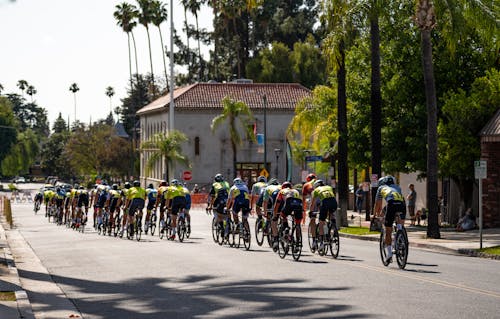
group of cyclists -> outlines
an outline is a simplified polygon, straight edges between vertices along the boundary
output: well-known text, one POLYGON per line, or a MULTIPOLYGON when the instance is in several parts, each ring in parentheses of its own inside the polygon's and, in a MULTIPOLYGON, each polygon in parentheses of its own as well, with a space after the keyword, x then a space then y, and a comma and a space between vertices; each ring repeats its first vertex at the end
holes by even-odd
MULTIPOLYGON (((281 183, 274 177, 269 180, 264 176, 259 176, 251 188, 239 177, 234 179, 231 186, 220 173, 215 175, 207 200, 207 211, 214 211, 214 222, 222 232, 221 236, 227 236, 232 230, 225 226, 227 221, 245 228, 245 233, 250 234, 248 218, 251 213, 257 215, 255 236, 261 230, 274 251, 278 251, 281 231, 288 227, 288 216, 291 216, 293 225, 298 225, 295 236, 300 242, 292 249, 302 249, 302 239, 300 225, 305 221, 305 213, 309 215, 308 235, 311 252, 325 252, 325 245, 331 244, 331 237, 335 235, 338 255, 338 235, 335 214, 338 205, 333 188, 312 173, 307 175, 305 184, 294 185, 288 181, 281 183), (262 228, 263 224, 271 226, 262 228)), ((94 229, 111 234, 113 230, 121 236, 125 230, 129 237, 133 237, 134 231, 142 230, 143 209, 146 208, 144 232, 153 235, 156 227, 156 212, 159 208, 159 226, 161 237, 168 232, 168 239, 175 241, 178 217, 186 220, 187 232, 191 232, 190 217, 191 200, 190 191, 177 180, 173 178, 170 182, 162 181, 156 189, 151 183, 145 190, 137 180, 132 183, 126 182, 121 189, 117 184, 108 185, 104 181, 89 191, 83 186, 76 184, 69 191, 59 187, 44 187, 35 197, 35 212, 39 209, 41 203, 45 203, 45 214, 49 219, 52 215, 56 222, 78 229, 86 224, 89 208, 93 208, 94 229), (122 211, 125 217, 119 216, 122 211)), ((395 220, 399 231, 403 228, 406 209, 401 189, 396 183, 395 178, 389 175, 379 179, 374 210, 374 217, 385 216, 384 231, 381 240, 381 252, 384 264, 392 262, 393 248, 392 228, 395 220), (386 207, 382 208, 382 201, 386 200, 386 207)), ((260 246, 262 241, 256 240, 260 246)))
POLYGON ((55 187, 50 185, 43 187, 35 196, 35 214, 44 202, 45 206, 45 216, 59 224, 65 224, 77 230, 86 225, 88 218, 89 208, 93 208, 93 227, 100 232, 110 235, 113 233, 122 237, 125 231, 128 238, 132 238, 138 230, 147 234, 149 229, 153 234, 152 215, 156 216, 158 207, 160 212, 160 234, 165 234, 169 228, 168 240, 175 240, 177 215, 182 214, 186 219, 187 232, 191 233, 190 216, 191 197, 189 190, 176 179, 172 179, 170 184, 163 180, 157 189, 150 183, 145 190, 139 181, 125 182, 122 189, 118 184, 109 185, 105 182, 97 184, 89 192, 84 186, 76 184, 71 189, 67 190, 59 186, 55 187), (146 210, 144 230, 141 225, 144 207, 146 210), (119 214, 123 211, 123 216, 119 214))

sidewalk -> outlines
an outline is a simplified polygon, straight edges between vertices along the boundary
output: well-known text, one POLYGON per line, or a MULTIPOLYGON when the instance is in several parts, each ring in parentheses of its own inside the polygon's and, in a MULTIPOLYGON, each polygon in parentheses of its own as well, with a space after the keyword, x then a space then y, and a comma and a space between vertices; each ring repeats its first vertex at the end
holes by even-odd
POLYGON ((18 272, 13 259, 8 242, 7 241, 4 226, 3 228, 4 218, 2 214, 0 225, 0 290, 8 301, 5 301, 0 298, 0 318, 12 319, 23 318, 34 318, 31 305, 26 292, 22 288, 18 272))
MULTIPOLYGON (((463 232, 458 232, 451 228, 440 228, 441 239, 435 239, 427 238, 427 230, 425 226, 410 226, 410 221, 406 220, 405 226, 408 234, 408 238, 410 243, 410 247, 416 247, 451 253, 463 254, 478 257, 486 257, 500 260, 500 256, 488 255, 475 251, 480 248, 479 229, 463 232)), ((496 246, 500 246, 500 228, 491 228, 489 229, 483 229, 483 248, 496 246)), ((370 222, 365 220, 365 214, 360 214, 352 211, 348 211, 348 219, 349 225, 354 227, 358 226, 369 227, 370 222)), ((379 241, 379 234, 360 236, 341 233, 339 236, 364 240, 379 241)))

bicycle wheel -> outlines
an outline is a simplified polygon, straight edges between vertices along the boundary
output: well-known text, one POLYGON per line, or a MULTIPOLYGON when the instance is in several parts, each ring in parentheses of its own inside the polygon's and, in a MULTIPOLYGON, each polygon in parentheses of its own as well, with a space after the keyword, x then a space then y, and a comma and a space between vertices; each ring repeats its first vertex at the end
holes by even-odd
POLYGON ((251 235, 249 223, 246 219, 245 222, 243 224, 243 238, 244 246, 247 251, 250 249, 251 243, 251 235))
POLYGON ((397 231, 395 241, 396 260, 400 269, 404 269, 406 265, 407 261, 408 253, 408 241, 405 232, 404 228, 402 229, 397 231))
POLYGON ((150 221, 149 228, 150 226, 150 233, 153 237, 154 236, 156 228, 157 218, 156 214, 152 214, 150 221))
POLYGON ((220 223, 217 223, 217 228, 218 232, 217 241, 219 245, 223 245, 226 240, 225 229, 225 227, 220 225, 220 223))
POLYGON ((257 219, 255 222, 255 235, 256 241, 259 246, 262 246, 264 239, 264 228, 265 222, 264 218, 260 218, 262 219, 257 219))
POLYGON ((273 243, 273 238, 272 234, 271 223, 270 221, 266 221, 265 227, 267 234, 267 240, 269 247, 271 247, 272 249, 273 243))
POLYGON ((160 225, 159 232, 159 238, 162 239, 163 239, 165 235, 167 230, 166 229, 166 223, 162 220, 161 219, 160 222, 159 227, 160 225), (162 227, 162 222, 163 221, 163 225, 162 227))
POLYGON ((287 238, 285 238, 289 235, 283 234, 282 234, 279 239, 278 253, 281 259, 285 258, 288 253, 289 249, 289 243, 287 238))
POLYGON ((329 245, 329 249, 332 256, 332 257, 336 259, 338 257, 340 245, 338 229, 337 231, 336 226, 331 226, 329 230, 328 239, 329 245))
POLYGON ((390 264, 390 260, 387 259, 387 256, 385 248, 385 227, 382 227, 382 229, 379 242, 379 246, 381 259, 384 266, 388 266, 390 264))
POLYGON ((292 235, 292 256, 295 261, 298 261, 301 255, 302 249, 302 237, 301 226, 296 224, 296 228, 292 235))
POLYGON ((181 242, 183 242, 185 235, 186 230, 185 225, 185 223, 183 219, 181 219, 178 221, 177 230, 180 243, 181 242))
MULTIPOLYGON (((315 253, 316 252, 316 248, 314 246, 314 241, 315 239, 312 234, 312 225, 309 225, 308 230, 308 243, 311 253, 315 253)), ((317 232, 317 229, 316 230, 317 232)))
POLYGON ((232 242, 230 242, 230 246, 233 247, 238 248, 240 247, 240 243, 242 239, 242 224, 240 223, 236 224, 232 223, 232 231, 230 235, 230 239, 232 236, 232 242))
POLYGON ((142 234, 142 223, 140 218, 137 218, 135 224, 135 229, 134 231, 136 240, 139 241, 141 240, 142 234))
POLYGON ((115 219, 114 236, 115 238, 119 234, 121 226, 121 219, 118 215, 115 219))
POLYGON ((214 242, 217 243, 218 243, 220 231, 219 233, 218 228, 218 224, 216 218, 213 218, 212 221, 212 237, 214 242))

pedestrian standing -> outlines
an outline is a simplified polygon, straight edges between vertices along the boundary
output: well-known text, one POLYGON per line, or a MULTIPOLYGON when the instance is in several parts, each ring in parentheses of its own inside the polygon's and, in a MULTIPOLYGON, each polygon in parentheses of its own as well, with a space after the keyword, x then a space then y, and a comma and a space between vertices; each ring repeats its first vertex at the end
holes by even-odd
POLYGON ((408 193, 407 197, 406 195, 408 210, 410 216, 411 222, 411 224, 410 225, 414 226, 415 224, 415 206, 416 202, 417 194, 415 190, 414 184, 409 184, 408 189, 409 187, 408 193))
POLYGON ((355 193, 356 201, 356 206, 357 212, 361 213, 362 211, 364 194, 363 188, 363 184, 359 184, 359 185, 355 193))

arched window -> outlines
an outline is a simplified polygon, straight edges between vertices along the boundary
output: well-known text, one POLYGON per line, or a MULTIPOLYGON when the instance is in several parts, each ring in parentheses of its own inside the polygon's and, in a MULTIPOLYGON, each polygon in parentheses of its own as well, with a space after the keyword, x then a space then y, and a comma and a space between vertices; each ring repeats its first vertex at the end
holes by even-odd
POLYGON ((200 155, 200 139, 199 137, 195 137, 194 141, 195 145, 195 155, 200 155))

